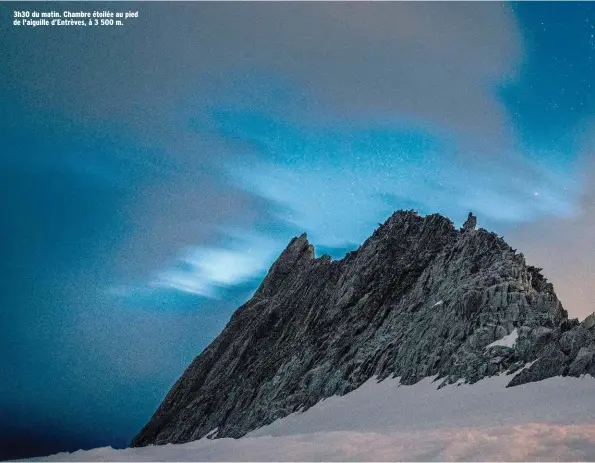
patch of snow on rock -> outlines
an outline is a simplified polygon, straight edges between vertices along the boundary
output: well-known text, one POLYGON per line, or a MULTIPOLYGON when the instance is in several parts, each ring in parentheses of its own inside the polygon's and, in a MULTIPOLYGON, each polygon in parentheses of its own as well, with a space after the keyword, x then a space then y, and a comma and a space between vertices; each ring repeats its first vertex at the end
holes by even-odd
POLYGON ((507 335, 500 339, 493 342, 487 346, 485 347, 488 348, 497 346, 512 347, 513 347, 517 341, 518 335, 517 329, 515 328, 511 333, 507 335))

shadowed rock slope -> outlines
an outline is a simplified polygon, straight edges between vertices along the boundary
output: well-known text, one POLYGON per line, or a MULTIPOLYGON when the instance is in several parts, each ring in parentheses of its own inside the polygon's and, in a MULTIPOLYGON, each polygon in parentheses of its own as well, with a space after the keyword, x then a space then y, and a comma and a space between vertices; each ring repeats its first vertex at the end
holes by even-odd
POLYGON ((592 316, 579 325, 578 320, 569 320, 550 283, 497 235, 475 227, 475 217, 471 215, 460 231, 448 219, 438 214, 423 217, 412 211, 398 211, 376 230, 359 249, 336 261, 325 255, 317 258, 305 234, 292 240, 273 265, 253 297, 236 311, 225 329, 188 367, 151 419, 133 441, 132 446, 193 441, 204 436, 237 437, 300 409, 308 408, 327 396, 349 393, 371 377, 399 376, 403 384, 412 384, 427 376, 437 375, 438 387, 461 380, 472 383, 486 376, 502 373, 511 374, 511 386, 559 375, 593 373, 595 349, 592 316), (489 346, 503 337, 516 338, 515 344, 489 346))

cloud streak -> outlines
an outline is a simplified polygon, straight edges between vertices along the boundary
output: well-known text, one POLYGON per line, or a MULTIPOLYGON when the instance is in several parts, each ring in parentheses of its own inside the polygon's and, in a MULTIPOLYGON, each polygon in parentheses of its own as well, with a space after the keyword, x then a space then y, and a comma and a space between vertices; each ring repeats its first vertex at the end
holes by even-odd
POLYGON ((253 279, 256 275, 265 274, 271 262, 279 252, 282 243, 268 237, 248 234, 240 237, 238 233, 226 247, 195 247, 188 250, 178 261, 177 265, 172 269, 160 273, 151 285, 159 287, 166 287, 211 298, 221 298, 221 290, 228 287, 244 283, 253 279))
POLYGON ((520 425, 480 428, 440 429, 421 432, 365 432, 343 431, 276 437, 259 437, 238 439, 204 440, 189 444, 116 451, 110 448, 102 448, 90 451, 70 454, 59 454, 52 458, 37 459, 36 461, 141 461, 161 461, 165 459, 172 461, 406 461, 591 461, 595 456, 595 424, 563 425, 540 423, 528 423, 520 425))

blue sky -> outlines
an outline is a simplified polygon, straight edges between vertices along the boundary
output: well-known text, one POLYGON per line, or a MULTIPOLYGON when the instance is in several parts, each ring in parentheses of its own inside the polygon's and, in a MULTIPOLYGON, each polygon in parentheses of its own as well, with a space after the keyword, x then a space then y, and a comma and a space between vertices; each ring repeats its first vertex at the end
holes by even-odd
MULTIPOLYGON (((411 3, 161 3, 117 4, 139 10, 139 21, 122 29, 18 29, 1 22, 0 111, 0 200, 4 216, 0 236, 0 282, 2 381, 0 385, 0 413, 12 418, 1 424, 6 458, 105 445, 123 446, 141 428, 183 369, 220 331, 232 313, 251 293, 291 237, 306 232, 318 251, 339 258, 362 242, 393 210, 414 208, 423 213, 441 212, 460 224, 471 209, 479 218, 479 224, 502 234, 552 280, 570 315, 583 317, 592 311, 595 248, 593 157, 595 7, 590 3, 411 3)), ((10 17, 14 4, 0 4, 2 17, 10 17)), ((67 7, 54 1, 51 9, 67 7)))

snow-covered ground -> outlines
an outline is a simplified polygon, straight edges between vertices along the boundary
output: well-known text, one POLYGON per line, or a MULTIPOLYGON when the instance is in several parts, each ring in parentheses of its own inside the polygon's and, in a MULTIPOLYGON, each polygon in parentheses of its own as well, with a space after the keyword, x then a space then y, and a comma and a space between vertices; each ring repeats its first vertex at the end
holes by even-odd
POLYGON ((296 413, 257 430, 240 439, 202 439, 191 443, 120 450, 106 448, 59 454, 36 460, 53 461, 210 461, 278 461, 299 460, 303 461, 362 460, 372 461, 417 460, 513 461, 518 460, 595 460, 595 379, 589 376, 582 378, 556 378, 512 388, 504 388, 511 377, 503 376, 483 380, 473 385, 449 386, 438 390, 430 378, 412 386, 400 386, 397 379, 388 379, 378 383, 373 379, 346 396, 326 399, 305 412, 296 413))

